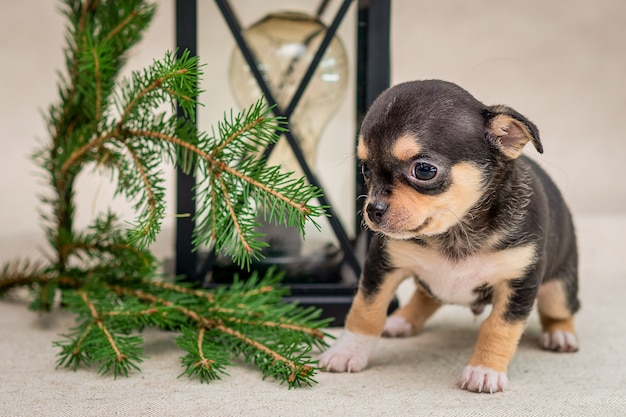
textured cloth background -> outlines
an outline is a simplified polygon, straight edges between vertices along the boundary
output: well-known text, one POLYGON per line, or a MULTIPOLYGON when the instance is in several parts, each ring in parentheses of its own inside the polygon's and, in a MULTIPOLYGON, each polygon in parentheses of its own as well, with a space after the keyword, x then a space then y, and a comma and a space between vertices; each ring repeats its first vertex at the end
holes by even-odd
POLYGON ((272 380, 262 381, 260 373, 250 366, 242 363, 229 369, 230 376, 208 385, 179 377, 181 352, 174 343, 174 334, 146 331, 145 353, 151 358, 142 363, 142 373, 134 373, 128 378, 100 377, 93 369, 55 370, 56 350, 51 344, 73 324, 73 317, 63 311, 41 316, 27 310, 24 302, 12 300, 0 301, 0 416, 371 416, 626 416, 626 268, 624 247, 626 217, 578 219, 581 253, 581 296, 583 307, 576 320, 582 349, 576 354, 557 354, 538 350, 539 326, 534 314, 509 370, 511 386, 507 392, 494 395, 468 393, 457 388, 457 380, 465 362, 469 358, 479 325, 486 315, 474 318, 469 310, 458 307, 446 307, 438 311, 419 336, 405 339, 381 340, 369 367, 363 372, 355 374, 318 373, 314 388, 290 390, 272 380))

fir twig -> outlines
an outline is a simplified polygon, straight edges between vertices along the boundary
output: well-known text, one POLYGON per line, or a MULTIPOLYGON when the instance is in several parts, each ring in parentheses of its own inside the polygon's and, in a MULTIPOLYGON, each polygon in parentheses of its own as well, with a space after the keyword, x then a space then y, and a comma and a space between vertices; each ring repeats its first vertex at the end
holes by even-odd
POLYGON ((96 365, 99 373, 112 373, 116 377, 138 369, 143 357, 141 331, 147 326, 178 331, 177 344, 186 354, 181 360, 185 375, 206 382, 222 377, 233 356, 255 363, 265 377, 273 377, 293 387, 314 383, 315 362, 308 354, 312 347, 326 347, 324 328, 329 321, 319 319, 320 311, 282 302, 286 290, 280 287, 280 274, 272 270, 260 279, 255 272, 246 282, 235 279, 231 286, 208 291, 180 282, 166 282, 159 272, 160 265, 146 248, 155 238, 166 212, 162 168, 163 162, 171 162, 197 178, 197 211, 194 246, 207 244, 232 256, 241 266, 249 266, 265 244, 256 230, 259 210, 271 221, 304 230, 305 222, 324 214, 324 208, 312 204, 322 191, 258 158, 261 149, 278 139, 277 134, 284 130, 284 120, 273 118, 262 99, 240 113, 227 115, 212 134, 199 132, 192 123, 201 73, 198 59, 184 52, 177 58, 170 52, 145 70, 133 72, 128 79, 117 79, 130 48, 138 42, 153 16, 156 8, 142 0, 64 0, 63 12, 68 19, 65 52, 66 75, 59 82, 59 102, 50 107, 47 122, 51 141, 35 154, 36 161, 47 174, 50 193, 42 198, 44 226, 54 257, 50 262, 14 261, 0 267, 0 295, 19 287, 29 287, 34 295, 31 308, 47 312, 61 296, 61 306, 77 314, 77 324, 54 345, 60 348, 57 366, 74 368, 96 365), (114 214, 99 215, 84 232, 74 229, 76 177, 89 166, 110 171, 117 186, 116 192, 135 204, 136 219, 127 229, 121 228, 114 214), (177 104, 188 118, 180 119, 172 112, 160 112, 161 106, 177 104))
POLYGON ((108 343, 113 351, 115 355, 116 360, 118 364, 122 363, 126 360, 126 356, 122 354, 111 334, 100 318, 99 314, 94 305, 85 291, 79 289, 78 293, 84 301, 88 308, 95 323, 100 329, 104 334, 108 343))

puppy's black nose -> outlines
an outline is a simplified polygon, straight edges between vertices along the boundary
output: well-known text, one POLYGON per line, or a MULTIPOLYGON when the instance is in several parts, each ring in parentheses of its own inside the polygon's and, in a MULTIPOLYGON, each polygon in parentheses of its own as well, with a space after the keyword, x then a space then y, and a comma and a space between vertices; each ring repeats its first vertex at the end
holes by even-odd
POLYGON ((369 218, 372 222, 377 224, 381 222, 382 218, 388 209, 388 205, 381 201, 374 201, 376 202, 371 202, 367 205, 366 210, 369 218))

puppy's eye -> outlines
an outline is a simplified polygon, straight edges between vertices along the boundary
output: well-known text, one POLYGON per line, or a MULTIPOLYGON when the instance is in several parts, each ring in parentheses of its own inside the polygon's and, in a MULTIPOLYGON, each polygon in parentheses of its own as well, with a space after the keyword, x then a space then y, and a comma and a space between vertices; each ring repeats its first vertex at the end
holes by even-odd
POLYGON ((413 168, 413 176, 417 179, 422 181, 426 181, 431 180, 437 175, 437 167, 427 163, 423 162, 418 162, 413 168))

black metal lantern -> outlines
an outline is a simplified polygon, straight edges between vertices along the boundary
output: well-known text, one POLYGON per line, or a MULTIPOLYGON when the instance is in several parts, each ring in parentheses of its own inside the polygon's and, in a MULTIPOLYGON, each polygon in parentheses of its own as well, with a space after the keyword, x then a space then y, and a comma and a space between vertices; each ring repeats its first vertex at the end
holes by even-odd
MULTIPOLYGON (((236 42, 237 48, 231 57, 230 68, 234 95, 243 108, 262 93, 276 116, 285 116, 289 122, 289 131, 278 144, 264 151, 271 164, 282 164, 288 170, 301 172, 310 183, 323 188, 312 168, 317 137, 327 118, 334 110, 333 98, 340 102, 348 68, 344 48, 336 37, 337 30, 353 1, 343 0, 329 26, 324 25, 318 17, 329 1, 322 1, 316 16, 299 13, 273 13, 263 18, 244 31, 227 0, 215 1, 236 42)), ((353 221, 357 231, 356 236, 349 237, 327 197, 321 197, 319 203, 328 207, 329 223, 338 245, 328 244, 304 251, 298 236, 292 237, 290 229, 266 230, 273 251, 265 254, 265 265, 277 265, 286 271, 293 299, 304 305, 321 306, 324 316, 336 317, 335 325, 340 325, 349 308, 360 273, 360 263, 356 251, 357 241, 364 248, 367 239, 355 210, 353 221)), ((359 0, 358 4, 356 121, 359 125, 368 106, 389 84, 389 34, 390 0, 359 0)), ((193 179, 179 171, 177 182, 177 212, 191 213, 191 217, 177 218, 176 247, 176 272, 205 285, 207 276, 211 277, 208 286, 232 276, 234 265, 212 253, 202 260, 191 249, 191 235, 193 228, 193 179)), ((189 49, 194 55, 196 51, 196 2, 192 0, 176 0, 178 50, 189 49)), ((355 179, 355 199, 364 192, 356 164, 349 174, 355 179)), ((255 264, 254 269, 265 266, 255 264)))

